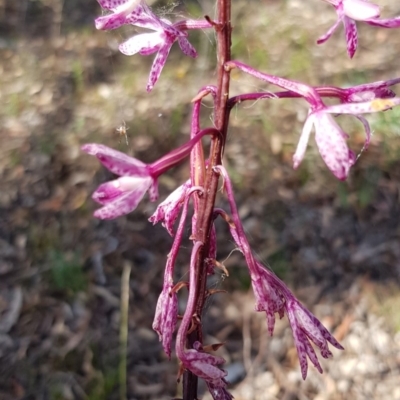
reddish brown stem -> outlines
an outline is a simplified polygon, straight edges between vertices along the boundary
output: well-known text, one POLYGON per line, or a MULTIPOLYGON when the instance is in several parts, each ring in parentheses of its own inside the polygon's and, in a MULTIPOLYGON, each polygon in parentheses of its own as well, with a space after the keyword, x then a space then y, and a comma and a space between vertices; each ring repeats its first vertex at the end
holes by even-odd
MULTIPOLYGON (((196 267, 198 279, 197 284, 196 314, 201 318, 204 305, 207 294, 206 288, 207 274, 207 268, 205 260, 208 254, 212 218, 218 185, 219 175, 213 171, 213 167, 221 164, 224 147, 227 134, 229 114, 227 103, 229 96, 230 73, 224 69, 225 63, 231 59, 230 49, 231 47, 231 0, 217 0, 218 13, 217 18, 217 22, 214 26, 216 32, 217 42, 217 91, 215 100, 214 117, 214 122, 215 128, 221 133, 212 138, 209 158, 209 162, 206 173, 204 189, 204 194, 199 200, 198 219, 196 232, 194 232, 194 240, 201 241, 204 245, 198 254, 196 261, 196 267)), ((183 380, 183 400, 197 400, 197 377, 189 371, 185 370, 183 380)), ((200 322, 192 333, 188 335, 187 342, 188 348, 192 348, 195 341, 200 341, 202 344, 202 326, 200 322)))

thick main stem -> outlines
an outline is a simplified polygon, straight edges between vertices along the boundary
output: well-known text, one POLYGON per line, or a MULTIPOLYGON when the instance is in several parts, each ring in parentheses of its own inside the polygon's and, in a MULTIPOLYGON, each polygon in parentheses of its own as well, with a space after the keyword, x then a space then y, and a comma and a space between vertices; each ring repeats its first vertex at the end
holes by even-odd
MULTIPOLYGON (((198 218, 194 235, 196 240, 205 244, 198 253, 195 266, 197 273, 196 291, 197 293, 195 315, 201 320, 206 295, 207 267, 205 262, 209 249, 209 242, 215 199, 218 188, 219 174, 213 171, 213 167, 221 164, 228 126, 229 111, 227 105, 229 94, 230 73, 224 69, 224 64, 230 60, 231 34, 231 0, 217 0, 217 19, 215 27, 217 40, 217 89, 214 112, 214 125, 220 134, 213 136, 211 143, 209 161, 206 173, 203 196, 199 200, 198 218)), ((186 369, 183 379, 183 400, 197 400, 197 377, 186 369)), ((202 327, 201 322, 188 336, 188 348, 192 348, 195 341, 202 341, 202 327)))

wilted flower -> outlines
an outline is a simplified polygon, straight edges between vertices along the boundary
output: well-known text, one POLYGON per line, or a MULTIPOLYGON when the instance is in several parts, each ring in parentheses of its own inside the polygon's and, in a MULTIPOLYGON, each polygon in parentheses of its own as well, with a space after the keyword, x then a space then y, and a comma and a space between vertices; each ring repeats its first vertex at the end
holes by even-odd
POLYGON ((163 348, 169 359, 171 356, 171 346, 172 336, 176 326, 178 311, 178 301, 177 294, 173 289, 173 284, 172 279, 168 283, 164 282, 163 288, 157 302, 155 316, 152 327, 158 334, 161 342, 162 340, 163 348))
POLYGON ((203 351, 202 350, 199 342, 196 342, 193 349, 187 349, 179 358, 183 365, 193 373, 199 377, 210 383, 215 387, 226 387, 226 382, 224 378, 227 374, 226 371, 219 369, 218 365, 224 364, 225 360, 221 357, 210 354, 203 351))
MULTIPOLYGON (((214 400, 233 400, 234 398, 228 391, 225 386, 217 386, 212 383, 213 382, 207 381, 206 382, 206 383, 210 393, 212 396, 214 400)), ((224 382, 226 386, 226 382, 224 380, 224 382)))
POLYGON ((153 214, 148 220, 154 225, 161 221, 162 224, 171 236, 174 236, 173 228, 176 221, 178 217, 188 190, 191 186, 191 181, 189 180, 183 184, 173 191, 163 202, 159 204, 156 210, 153 214))
POLYGON ((226 170, 223 166, 218 166, 213 169, 222 175, 232 215, 232 220, 220 211, 219 213, 228 223, 231 234, 237 246, 244 256, 249 270, 253 289, 256 299, 255 311, 265 311, 267 315, 268 326, 268 330, 271 335, 273 334, 276 312, 281 319, 286 311, 293 333, 294 339, 298 354, 303 378, 305 379, 307 372, 307 355, 320 372, 323 372, 320 366, 316 355, 309 341, 309 339, 320 349, 321 355, 325 358, 331 355, 327 343, 328 342, 339 349, 343 349, 342 347, 312 313, 305 309, 281 280, 254 258, 239 217, 233 193, 233 188, 226 170))
POLYGON ((177 233, 170 252, 168 255, 164 275, 164 281, 162 290, 157 303, 156 311, 152 327, 158 333, 160 341, 162 341, 164 350, 170 359, 171 351, 171 347, 172 335, 176 325, 178 310, 177 290, 186 285, 181 282, 174 286, 173 283, 173 273, 178 252, 181 245, 187 215, 190 196, 196 191, 202 191, 202 188, 198 187, 192 187, 191 189, 185 190, 182 212, 180 222, 177 229, 177 233))

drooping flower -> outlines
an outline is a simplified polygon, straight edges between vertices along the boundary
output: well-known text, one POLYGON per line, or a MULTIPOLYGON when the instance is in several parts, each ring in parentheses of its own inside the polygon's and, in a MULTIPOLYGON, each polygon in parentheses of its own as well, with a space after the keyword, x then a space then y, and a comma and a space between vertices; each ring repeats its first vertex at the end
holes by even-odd
MULTIPOLYGON (((206 381, 206 383, 210 393, 212 396, 214 400, 233 400, 233 396, 229 393, 225 386, 221 387, 222 386, 215 386, 212 382, 208 381, 206 381)), ((225 384, 226 386, 226 381, 225 384)))
POLYGON ((201 344, 199 342, 195 342, 192 349, 187 349, 182 357, 179 357, 184 367, 188 369, 200 378, 211 384, 214 387, 225 388, 226 386, 225 376, 227 375, 227 372, 218 368, 218 366, 224 364, 225 360, 221 357, 213 355, 203 351, 201 344))
POLYGON ((232 215, 232 220, 220 210, 219 213, 228 224, 232 236, 238 248, 244 256, 248 267, 252 285, 256 300, 255 311, 266 311, 269 334, 273 334, 276 312, 281 319, 286 311, 291 326, 300 364, 303 379, 306 378, 308 366, 307 356, 320 372, 323 372, 310 340, 320 349, 322 357, 326 358, 332 355, 328 347, 328 342, 338 349, 344 349, 314 315, 305 308, 301 304, 281 280, 254 258, 239 217, 233 193, 232 185, 226 170, 223 166, 218 166, 213 169, 222 175, 232 215))
POLYGON ((153 330, 157 332, 160 340, 163 344, 163 348, 169 359, 171 356, 171 346, 172 336, 175 329, 178 315, 178 300, 176 291, 173 290, 173 286, 172 277, 168 277, 168 282, 164 282, 163 288, 157 302, 156 310, 154 320, 152 326, 153 330))
POLYGON ((171 353, 171 348, 172 336, 176 326, 178 311, 178 306, 177 291, 186 284, 181 282, 174 286, 173 281, 173 275, 176 259, 181 246, 188 209, 189 200, 191 195, 196 191, 202 191, 201 187, 193 187, 185 191, 181 217, 170 253, 168 255, 164 275, 164 281, 162 291, 157 302, 156 311, 152 327, 158 334, 164 350, 170 359, 171 353))

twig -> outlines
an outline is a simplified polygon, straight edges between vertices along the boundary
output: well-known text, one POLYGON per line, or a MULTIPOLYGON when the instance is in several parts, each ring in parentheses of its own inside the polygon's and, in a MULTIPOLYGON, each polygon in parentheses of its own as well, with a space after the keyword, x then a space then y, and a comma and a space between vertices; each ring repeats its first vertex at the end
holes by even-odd
POLYGON ((129 262, 125 262, 123 268, 122 276, 121 281, 121 306, 120 311, 121 315, 120 320, 120 333, 119 337, 120 341, 120 351, 119 374, 120 396, 120 400, 127 400, 127 353, 128 331, 128 322, 129 300, 129 281, 131 270, 131 266, 129 262))

